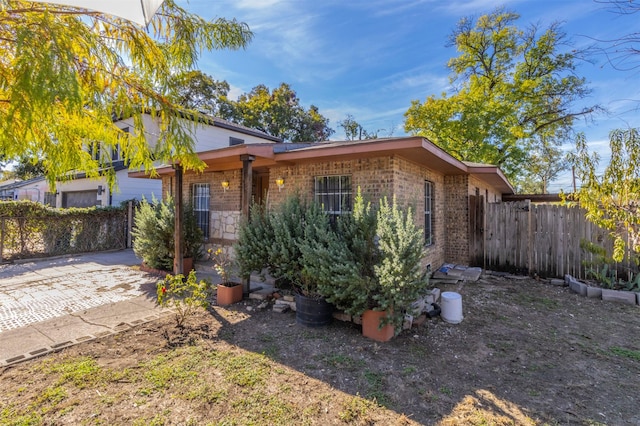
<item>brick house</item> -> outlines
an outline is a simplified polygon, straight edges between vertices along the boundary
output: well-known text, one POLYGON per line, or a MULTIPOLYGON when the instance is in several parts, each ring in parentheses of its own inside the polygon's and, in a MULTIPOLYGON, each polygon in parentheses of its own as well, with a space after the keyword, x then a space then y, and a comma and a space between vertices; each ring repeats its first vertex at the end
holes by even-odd
POLYGON ((416 224, 424 230, 426 253, 425 263, 437 267, 443 263, 482 264, 483 253, 484 203, 501 201, 503 194, 513 194, 513 188, 499 168, 495 166, 459 161, 423 137, 415 137, 304 144, 277 143, 273 144, 241 144, 198 153, 207 166, 205 173, 188 172, 178 178, 172 166, 161 166, 157 170, 162 181, 163 194, 175 194, 178 179, 184 200, 191 200, 200 212, 200 222, 209 244, 230 244, 235 241, 240 220, 248 211, 250 201, 263 202, 274 205, 283 201, 287 195, 299 193, 321 202, 332 215, 348 211, 359 186, 367 200, 375 202, 382 196, 395 197, 400 203, 414 207, 416 224))

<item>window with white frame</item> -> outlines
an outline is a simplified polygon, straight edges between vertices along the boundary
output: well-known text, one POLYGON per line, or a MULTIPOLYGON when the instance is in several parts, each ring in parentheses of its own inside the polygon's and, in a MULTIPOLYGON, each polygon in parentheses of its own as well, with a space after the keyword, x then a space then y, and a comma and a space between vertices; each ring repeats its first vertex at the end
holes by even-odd
POLYGON ((316 202, 323 206, 323 208, 333 218, 345 212, 350 212, 352 209, 352 195, 351 176, 347 175, 337 176, 316 176, 314 180, 314 196, 316 202))
POLYGON ((430 245, 434 244, 434 234, 433 230, 434 218, 433 212, 434 202, 434 187, 433 182, 429 181, 425 181, 425 196, 424 225, 425 245, 430 245))
POLYGON ((197 225, 202 230, 205 241, 209 238, 210 231, 209 218, 210 194, 210 185, 205 183, 201 183, 197 184, 193 184, 192 190, 193 198, 193 209, 197 225))

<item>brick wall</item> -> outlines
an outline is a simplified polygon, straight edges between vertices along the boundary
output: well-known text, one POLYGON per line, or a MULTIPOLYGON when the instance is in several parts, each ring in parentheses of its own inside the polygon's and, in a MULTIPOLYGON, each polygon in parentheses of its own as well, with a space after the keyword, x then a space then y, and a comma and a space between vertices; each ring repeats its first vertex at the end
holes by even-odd
POLYGON ((465 264, 469 263, 469 224, 468 199, 469 177, 465 175, 454 175, 452 176, 445 176, 444 180, 445 200, 445 216, 446 220, 445 229, 447 245, 446 243, 445 255, 447 262, 465 264))
MULTIPOLYGON (((398 156, 312 163, 303 163, 287 166, 274 167, 269 170, 267 203, 270 207, 280 204, 288 195, 299 194, 312 200, 315 176, 351 175, 354 195, 359 186, 367 199, 375 204, 383 195, 392 198, 395 194, 398 204, 411 207, 418 228, 424 229, 424 180, 433 182, 434 199, 433 214, 434 245, 426 247, 424 263, 436 268, 445 262, 468 264, 469 260, 469 228, 468 195, 475 194, 478 187, 479 194, 485 196, 485 203, 501 197, 499 193, 476 178, 464 175, 446 176, 398 156), (279 191, 275 181, 280 177, 284 179, 284 187, 279 191)), ((209 183, 211 190, 210 218, 211 242, 228 244, 236 238, 238 226, 241 219, 241 179, 242 173, 240 169, 232 171, 184 174, 183 183, 183 193, 186 201, 191 201, 191 188, 194 183, 209 183), (229 180, 229 189, 225 192, 220 184, 224 180, 229 180)), ((164 193, 173 193, 171 176, 162 179, 164 193)))

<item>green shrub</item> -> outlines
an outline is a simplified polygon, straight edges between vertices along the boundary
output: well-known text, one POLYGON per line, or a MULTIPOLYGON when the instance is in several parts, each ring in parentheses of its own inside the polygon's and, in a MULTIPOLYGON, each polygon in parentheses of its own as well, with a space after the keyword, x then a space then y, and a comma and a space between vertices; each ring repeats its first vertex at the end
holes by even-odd
POLYGON ((403 210, 394 201, 390 205, 385 197, 381 200, 376 211, 369 203, 365 203, 359 189, 352 213, 338 218, 337 231, 318 232, 315 239, 307 239, 302 248, 305 273, 317 280, 319 290, 330 303, 352 315, 360 315, 368 308, 387 312, 386 323, 394 324, 396 332, 400 332, 405 313, 410 312, 411 304, 421 296, 429 285, 426 273, 422 271, 421 260, 424 255, 422 234, 413 221, 411 209, 403 210))
POLYGON ((182 326, 187 317, 194 314, 199 309, 207 309, 209 305, 207 301, 211 284, 205 280, 198 281, 194 270, 192 270, 186 278, 180 274, 175 276, 168 274, 165 279, 157 284, 157 298, 159 306, 173 308, 176 312, 176 318, 177 326, 182 326))
MULTIPOLYGON (((151 203, 144 199, 136 209, 134 227, 132 231, 134 252, 144 263, 153 268, 169 271, 173 269, 175 245, 174 235, 175 223, 175 210, 173 198, 169 197, 165 200, 159 202, 154 198, 151 203)), ((184 247, 184 257, 192 257, 195 261, 202 256, 202 246, 203 240, 202 231, 198 228, 193 210, 189 205, 185 205, 183 223, 182 223, 184 247)))
POLYGON ((261 273, 266 270, 274 278, 279 281, 279 287, 292 288, 310 296, 317 295, 316 282, 303 273, 304 266, 302 262, 303 258, 301 246, 306 238, 314 239, 317 227, 329 227, 328 217, 317 205, 307 203, 298 196, 290 196, 280 205, 271 212, 262 205, 253 205, 250 214, 250 219, 241 224, 238 241, 235 247, 235 251, 241 275, 247 276, 254 272, 261 273))

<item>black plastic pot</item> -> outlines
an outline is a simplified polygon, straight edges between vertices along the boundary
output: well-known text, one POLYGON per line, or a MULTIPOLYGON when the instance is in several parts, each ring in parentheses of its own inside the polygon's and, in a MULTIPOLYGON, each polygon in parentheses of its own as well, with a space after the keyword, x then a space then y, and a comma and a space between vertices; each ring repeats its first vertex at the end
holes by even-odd
POLYGON ((323 299, 310 298, 300 294, 296 294, 296 323, 309 327, 317 327, 326 326, 332 322, 333 305, 327 302, 323 299))

